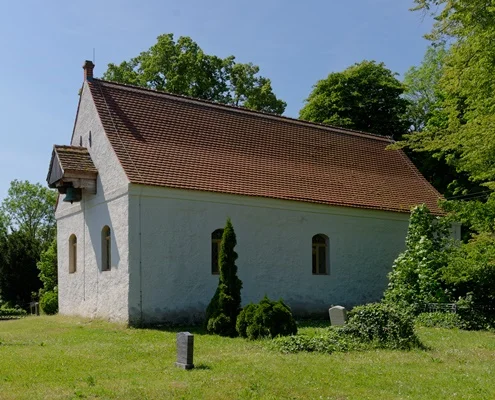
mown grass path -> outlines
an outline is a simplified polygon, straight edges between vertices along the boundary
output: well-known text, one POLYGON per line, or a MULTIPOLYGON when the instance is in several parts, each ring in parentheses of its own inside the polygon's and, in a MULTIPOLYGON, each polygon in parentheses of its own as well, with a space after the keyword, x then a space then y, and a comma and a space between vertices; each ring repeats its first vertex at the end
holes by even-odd
MULTIPOLYGON (((0 399, 65 399, 80 398, 97 399, 350 399, 484 399, 495 400, 495 337, 494 333, 423 328, 419 330, 420 338, 431 350, 416 350, 407 352, 378 350, 327 355, 302 353, 288 355, 268 350, 263 343, 205 335, 200 331, 195 331, 195 370, 185 371, 174 367, 176 334, 173 330, 131 329, 112 323, 56 316, 52 317, 30 317, 19 320, 0 321, 0 399)), ((308 333, 321 328, 301 328, 308 333)))

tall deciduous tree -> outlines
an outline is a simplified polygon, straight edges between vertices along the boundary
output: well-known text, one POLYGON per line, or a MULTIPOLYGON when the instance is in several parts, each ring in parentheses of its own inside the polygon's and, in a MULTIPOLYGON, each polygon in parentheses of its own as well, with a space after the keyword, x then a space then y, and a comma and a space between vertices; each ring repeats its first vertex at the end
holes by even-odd
POLYGON ((57 266, 57 242, 55 238, 50 245, 46 250, 42 252, 40 256, 40 260, 36 263, 39 271, 39 277, 43 285, 42 291, 45 292, 54 291, 56 288, 58 283, 57 266))
POLYGON ((36 266, 40 253, 40 244, 37 240, 32 238, 26 231, 13 231, 7 236, 7 240, 3 245, 1 262, 0 267, 0 295, 3 301, 8 302, 13 305, 19 305, 25 307, 31 299, 32 293, 37 293, 42 285, 38 275, 39 272, 36 266))
POLYGON ((420 151, 430 151, 446 154, 447 161, 459 171, 466 171, 472 180, 495 190, 495 139, 493 134, 495 127, 495 49, 495 9, 491 1, 483 0, 415 0, 416 8, 427 12, 431 9, 435 13, 436 21, 434 28, 428 37, 435 42, 448 40, 451 44, 443 66, 439 87, 444 98, 441 105, 441 123, 428 124, 426 129, 418 135, 411 135, 407 140, 407 146, 420 151))
POLYGON ((300 119, 354 129, 397 138, 407 132, 409 123, 405 117, 408 101, 401 97, 404 92, 404 86, 384 64, 373 61, 363 61, 348 68, 342 72, 330 73, 327 78, 317 82, 305 105, 300 111, 300 119))
POLYGON ((39 276, 39 272, 36 264, 42 251, 47 248, 54 238, 55 228, 54 206, 56 201, 56 193, 38 184, 14 180, 9 188, 7 197, 3 201, 0 207, 0 297, 5 301, 23 306, 30 301, 32 292, 37 293, 42 285, 39 276))
POLYGON ((103 76, 107 80, 130 84, 213 101, 225 104, 240 106, 256 110, 280 114, 285 110, 286 103, 275 96, 269 79, 258 75, 259 67, 250 63, 244 64, 236 63, 234 55, 223 59, 217 56, 205 54, 198 44, 189 37, 180 37, 176 42, 172 34, 159 35, 156 43, 147 50, 135 57, 118 65, 111 63, 103 76))
POLYGON ((55 219, 54 210, 57 194, 53 191, 46 188, 39 184, 33 184, 27 181, 23 181, 13 180, 9 189, 7 197, 3 201, 0 208, 9 225, 20 231, 25 232, 30 239, 45 243, 49 243, 53 238, 55 230, 55 219))
MULTIPOLYGON (((444 43, 433 44, 428 48, 421 64, 417 67, 409 68, 404 77, 404 84, 406 88, 404 96, 409 102, 407 110, 408 119, 411 123, 410 133, 407 137, 411 138, 416 134, 429 130, 436 129, 446 124, 447 119, 444 113, 444 102, 445 98, 440 83, 444 70, 444 66, 448 51, 444 43)), ((446 161, 455 157, 455 151, 408 151, 408 155, 428 181, 438 190, 447 197, 455 195, 462 191, 476 192, 480 190, 478 185, 470 181, 466 173, 456 171, 455 167, 446 161)))
POLYGON ((235 233, 229 217, 223 232, 219 256, 219 270, 220 274, 218 287, 206 311, 206 320, 208 332, 218 334, 225 336, 237 336, 236 325, 237 317, 241 309, 241 294, 242 282, 237 275, 237 267, 235 263, 238 257, 234 249, 237 243, 235 233))

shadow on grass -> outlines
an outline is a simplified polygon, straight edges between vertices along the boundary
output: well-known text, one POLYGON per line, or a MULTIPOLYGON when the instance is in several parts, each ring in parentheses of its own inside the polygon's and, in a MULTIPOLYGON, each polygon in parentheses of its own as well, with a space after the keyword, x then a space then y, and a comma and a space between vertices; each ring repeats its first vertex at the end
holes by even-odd
POLYGON ((204 363, 198 363, 200 364, 195 364, 195 365, 194 369, 197 370, 211 370, 212 368, 208 365, 204 363))

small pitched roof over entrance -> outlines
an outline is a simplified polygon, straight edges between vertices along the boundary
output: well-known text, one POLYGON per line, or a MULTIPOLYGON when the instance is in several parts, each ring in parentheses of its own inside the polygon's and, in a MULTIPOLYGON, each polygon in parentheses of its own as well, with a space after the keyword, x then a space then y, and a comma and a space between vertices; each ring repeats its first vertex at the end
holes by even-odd
POLYGON ((384 137, 311 123, 164 93, 96 79, 88 80, 88 84, 106 133, 130 181, 139 184, 282 199, 342 206, 408 212, 413 205, 424 203, 435 213, 441 213, 437 205, 440 194, 428 183, 402 151, 385 150, 392 140, 384 137))
POLYGON ((96 190, 96 179, 98 172, 93 163, 90 155, 88 151, 85 147, 71 146, 65 146, 55 145, 53 149, 47 180, 49 187, 54 188, 58 188, 60 193, 65 193, 66 187, 71 186, 77 188, 85 188, 94 194, 96 190))

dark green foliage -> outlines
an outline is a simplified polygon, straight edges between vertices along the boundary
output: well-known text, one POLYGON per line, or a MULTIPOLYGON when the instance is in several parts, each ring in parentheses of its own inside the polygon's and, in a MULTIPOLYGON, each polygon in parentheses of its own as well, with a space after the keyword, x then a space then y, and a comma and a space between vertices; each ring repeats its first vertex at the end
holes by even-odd
POLYGON ((219 256, 219 284, 215 293, 206 310, 206 327, 208 332, 225 336, 236 336, 237 334, 235 327, 237 318, 241 308, 241 294, 242 282, 237 276, 237 266, 234 264, 238 256, 234 249, 236 245, 236 236, 230 218, 228 218, 223 233, 219 256))
POLYGON ((1 305, 0 303, 0 320, 3 319, 8 319, 21 317, 26 315, 27 314, 25 310, 18 307, 7 307, 7 305, 1 305))
POLYGON ((300 111, 300 119, 339 126, 397 138, 406 133, 409 127, 409 123, 405 117, 408 101, 402 97, 404 86, 384 64, 373 61, 364 61, 347 68, 344 72, 330 73, 327 78, 317 82, 305 105, 300 111))
POLYGON ((250 304, 242 310, 238 317, 236 327, 237 331, 241 337, 246 337, 252 340, 267 337, 273 338, 279 336, 293 335, 297 333, 297 326, 290 309, 282 300, 276 301, 272 301, 266 296, 257 304, 250 304))
POLYGON ((57 291, 47 291, 41 296, 40 301, 40 307, 43 312, 48 315, 53 315, 57 313, 58 311, 58 295, 57 291))
POLYGON ((460 299, 457 303, 457 313, 461 320, 461 328, 467 330, 474 330, 495 329, 495 312, 494 303, 482 305, 475 303, 471 294, 468 295, 460 299))
POLYGON ((451 249, 447 266, 442 270, 442 279, 445 281, 453 295, 453 299, 457 299, 461 298, 465 299, 469 298, 473 304, 482 305, 495 305, 495 238, 489 234, 482 234, 476 236, 467 243, 452 249, 451 249))
POLYGON ((455 328, 462 328, 462 323, 461 319, 459 315, 454 313, 440 312, 426 312, 419 314, 416 318, 416 323, 422 326, 427 327, 433 327, 450 329, 455 328))
POLYGON ((155 89, 236 106, 241 106, 251 109, 279 114, 283 113, 286 106, 285 102, 277 98, 273 92, 270 79, 258 75, 259 67, 250 63, 243 64, 235 62, 235 56, 230 56, 223 59, 213 55, 205 54, 198 44, 189 37, 181 37, 175 42, 173 34, 164 34, 157 37, 157 43, 147 50, 142 52, 136 57, 117 65, 110 63, 103 79, 155 89))
POLYGON ((444 221, 433 216, 425 205, 414 207, 411 213, 410 222, 406 242, 406 250, 398 256, 389 275, 389 284, 384 296, 384 301, 390 304, 412 309, 414 313, 419 313, 424 303, 433 302, 447 302, 448 298, 445 286, 441 279, 443 269, 447 263, 448 254, 446 250, 449 242, 449 225, 444 221))
POLYGON ((247 337, 247 331, 248 327, 253 320, 256 312, 258 308, 258 304, 249 303, 251 304, 246 305, 239 314, 237 318, 236 325, 236 330, 241 337, 247 337))
POLYGON ((40 252, 40 243, 31 237, 27 231, 14 231, 7 236, 6 240, 3 244, 3 249, 0 267, 0 295, 2 300, 25 307, 31 301, 33 292, 37 293, 42 285, 38 275, 39 272, 36 265, 40 252))
POLYGON ((414 330, 414 319, 412 315, 403 309, 398 308, 384 303, 372 303, 366 305, 355 307, 351 312, 348 320, 343 329, 344 332, 366 343, 371 343, 381 348, 404 349, 408 349, 419 346, 420 342, 414 330))

